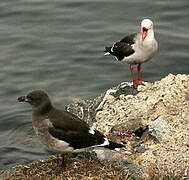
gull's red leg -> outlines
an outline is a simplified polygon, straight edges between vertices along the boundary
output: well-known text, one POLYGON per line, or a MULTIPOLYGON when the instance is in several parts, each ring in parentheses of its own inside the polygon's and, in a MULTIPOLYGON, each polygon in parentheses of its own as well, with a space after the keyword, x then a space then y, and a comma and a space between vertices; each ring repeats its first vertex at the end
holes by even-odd
POLYGON ((142 65, 140 64, 138 64, 137 69, 138 74, 138 78, 136 81, 134 76, 136 75, 134 73, 135 69, 134 65, 130 65, 131 78, 133 83, 133 86, 138 87, 136 86, 140 85, 144 84, 142 83, 146 81, 142 80, 142 71, 141 73, 142 65))
POLYGON ((142 65, 140 64, 139 63, 137 67, 138 75, 138 81, 143 81, 142 78, 142 71, 141 73, 142 65))
POLYGON ((142 79, 142 71, 141 73, 142 65, 140 64, 138 64, 137 69, 138 74, 138 78, 139 79, 135 80, 135 86, 140 85, 142 85, 144 81, 142 79))
POLYGON ((138 80, 135 80, 135 72, 134 74, 135 69, 134 65, 130 65, 131 78, 133 83, 133 86, 136 87, 139 85, 138 82, 138 80))
POLYGON ((143 85, 143 82, 146 82, 148 81, 144 81, 142 78, 142 71, 141 73, 142 65, 140 64, 138 64, 137 68, 138 74, 138 78, 136 81, 135 79, 133 83, 135 86, 139 85, 143 85))
POLYGON ((131 78, 134 84, 135 79, 134 81, 134 65, 130 64, 130 68, 131 78))

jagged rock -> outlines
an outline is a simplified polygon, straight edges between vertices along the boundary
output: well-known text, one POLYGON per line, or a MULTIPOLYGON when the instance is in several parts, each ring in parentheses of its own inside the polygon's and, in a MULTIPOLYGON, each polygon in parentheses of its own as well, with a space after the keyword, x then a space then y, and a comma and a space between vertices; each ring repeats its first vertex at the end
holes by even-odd
POLYGON ((124 159, 122 154, 117 152, 106 149, 96 149, 92 151, 95 152, 97 156, 100 160, 104 160, 107 161, 112 164, 116 163, 117 164, 121 165, 123 169, 129 173, 131 178, 137 180, 144 179, 144 175, 145 177, 143 170, 140 166, 133 163, 133 161, 124 159))
POLYGON ((140 147, 136 147, 135 152, 140 153, 144 153, 147 149, 143 146, 138 146, 140 147))
POLYGON ((186 100, 189 100, 189 94, 186 94, 185 97, 186 100))
POLYGON ((103 98, 105 93, 102 94, 98 97, 93 100, 78 100, 75 102, 66 106, 66 110, 76 115, 82 119, 90 125, 92 125, 95 121, 96 123, 95 115, 96 117, 96 110, 101 102, 102 102, 103 98))
POLYGON ((189 161, 189 149, 188 145, 189 133, 189 103, 188 99, 189 85, 189 75, 180 75, 182 74, 174 75, 170 74, 161 80, 153 83, 145 83, 145 85, 138 86, 138 88, 133 88, 131 84, 127 83, 123 83, 115 87, 108 90, 100 96, 96 102, 95 106, 88 106, 88 112, 91 111, 90 116, 93 120, 92 126, 97 129, 108 135, 108 134, 114 130, 125 131, 131 132, 140 127, 144 127, 149 126, 149 131, 145 132, 143 138, 115 137, 109 137, 117 140, 117 141, 126 143, 126 149, 131 153, 125 153, 125 158, 132 158, 133 164, 141 164, 147 174, 150 167, 154 165, 154 167, 158 166, 158 170, 179 172, 187 168, 189 161), (134 142, 140 144, 138 147, 133 147, 134 142), (137 152, 137 148, 139 148, 139 152, 137 152))
POLYGON ((126 132, 131 133, 135 131, 141 127, 142 127, 141 119, 139 118, 137 119, 130 119, 123 123, 114 125, 111 129, 110 131, 112 132, 115 131, 128 131, 126 132))
POLYGON ((167 135, 168 131, 170 131, 170 128, 167 122, 168 121, 163 120, 159 118, 154 121, 153 122, 150 126, 149 124, 149 132, 158 142, 162 142, 165 138, 167 141, 166 137, 167 139, 166 133, 167 135))
MULTIPOLYGON (((126 125, 128 121, 128 126, 142 126, 148 125, 150 128, 149 132, 153 137, 161 143, 159 144, 148 136, 142 144, 146 148, 145 152, 132 155, 134 164, 142 164, 143 168, 145 168, 147 173, 152 164, 157 165, 160 170, 180 172, 188 167, 189 159, 189 148, 187 147, 189 136, 189 101, 187 100, 189 89, 189 75, 173 75, 171 74, 161 80, 154 83, 147 83, 143 86, 137 88, 138 92, 134 95, 120 94, 118 99, 111 95, 106 97, 106 102, 103 106, 103 109, 96 114, 96 122, 92 125, 103 132, 109 133, 112 127, 118 124, 123 124, 119 128, 124 130, 129 129, 126 125)), ((130 144, 133 142, 128 142, 128 146, 130 144)), ((128 137, 126 141, 130 141, 128 137)))

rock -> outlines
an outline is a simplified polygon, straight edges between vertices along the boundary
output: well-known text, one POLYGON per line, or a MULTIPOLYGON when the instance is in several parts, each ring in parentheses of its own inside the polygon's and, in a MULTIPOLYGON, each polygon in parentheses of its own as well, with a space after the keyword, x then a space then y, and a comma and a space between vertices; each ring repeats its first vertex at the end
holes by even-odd
POLYGON ((143 142, 144 144, 144 141, 138 141, 140 142, 135 142, 130 145, 134 148, 139 147, 140 147, 143 142))
POLYGON ((93 152, 95 152, 98 159, 103 160, 107 160, 113 162, 117 162, 122 160, 120 157, 120 153, 116 152, 117 151, 112 151, 107 149, 101 148, 97 148, 99 149, 94 149, 93 152))
POLYGON ((118 90, 121 85, 116 86, 119 93, 113 92, 117 96, 107 95, 102 109, 96 113, 96 121, 92 126, 107 134, 112 131, 112 128, 117 130, 133 130, 139 127, 149 126, 150 131, 147 134, 145 138, 139 139, 127 138, 125 141, 124 137, 116 137, 122 141, 127 142, 127 148, 134 151, 135 149, 131 144, 139 142, 143 139, 142 146, 146 148, 145 151, 139 148, 139 153, 130 155, 134 164, 141 164, 147 174, 151 166, 158 166, 160 170, 178 173, 182 171, 188 167, 189 158, 188 147, 187 147, 189 136, 188 130, 189 124, 189 103, 188 99, 189 85, 189 75, 174 75, 170 74, 161 80, 153 83, 147 83, 143 86, 138 86, 137 90, 133 95, 132 93, 126 94, 120 90, 118 90), (147 136, 150 132, 151 136, 147 136), (161 143, 157 145, 157 141, 161 143))
POLYGON ((144 176, 145 178, 144 172, 142 168, 135 164, 131 161, 127 160, 126 159, 123 163, 123 168, 131 174, 131 178, 135 180, 140 180, 144 179, 144 176))
POLYGON ((140 153, 144 153, 147 149, 143 146, 138 146, 140 147, 136 147, 135 152, 140 153))
POLYGON ((92 125, 95 121, 96 123, 96 117, 95 119, 96 114, 96 110, 103 100, 103 99, 105 95, 105 93, 103 93, 103 94, 93 100, 78 100, 75 102, 66 106, 66 110, 76 115, 82 119, 90 125, 92 125))
POLYGON ((121 154, 117 152, 106 149, 94 149, 93 152, 95 152, 97 156, 100 160, 104 160, 107 161, 112 164, 115 163, 121 165, 123 169, 129 173, 131 178, 134 179, 139 180, 144 178, 144 176, 143 171, 141 167, 133 163, 134 162, 130 160, 126 160, 122 158, 122 154, 121 154))
POLYGON ((139 118, 135 119, 130 119, 125 122, 115 125, 112 127, 111 132, 116 131, 128 131, 126 132, 131 133, 135 131, 141 127, 142 126, 141 119, 139 118))
MULTIPOLYGON (((85 101, 82 103, 83 111, 83 120, 89 122, 92 127, 96 128, 106 134, 112 139, 118 142, 126 143, 126 151, 122 155, 122 159, 131 159, 132 163, 136 165, 141 165, 146 174, 148 174, 151 167, 158 167, 158 171, 171 172, 179 173, 185 170, 188 166, 189 159, 188 146, 189 132, 188 134, 189 120, 189 103, 188 99, 189 87, 189 75, 180 75, 182 74, 174 75, 170 74, 159 81, 152 83, 147 83, 143 86, 138 86, 137 89, 132 87, 130 83, 122 83, 115 87, 110 89, 92 101, 85 101), (110 135, 112 131, 125 131, 132 132, 139 128, 143 128, 149 126, 149 131, 144 132, 141 138, 114 136, 110 135)), ((68 109, 77 115, 81 115, 81 108, 73 105, 68 109)))
POLYGON ((155 122, 154 120, 150 126, 149 124, 149 133, 157 140, 159 141, 157 142, 162 142, 164 138, 165 139, 167 138, 166 134, 167 136, 168 131, 170 131, 169 125, 168 125, 167 121, 163 120, 159 118, 155 120, 155 122))
POLYGON ((130 83, 126 82, 124 82, 122 83, 115 88, 115 92, 112 94, 114 97, 119 99, 120 97, 120 95, 128 95, 126 96, 131 95, 136 95, 138 93, 137 89, 133 87, 130 83))
POLYGON ((186 100, 189 100, 189 94, 186 94, 185 97, 186 100))

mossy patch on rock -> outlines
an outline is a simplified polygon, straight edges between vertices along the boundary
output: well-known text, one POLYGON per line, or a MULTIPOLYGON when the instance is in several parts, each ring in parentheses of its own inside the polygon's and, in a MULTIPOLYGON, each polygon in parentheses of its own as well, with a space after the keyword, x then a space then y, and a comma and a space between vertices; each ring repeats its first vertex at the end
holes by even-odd
POLYGON ((38 179, 45 180, 62 180, 71 179, 75 180, 80 179, 92 179, 96 180, 103 179, 117 179, 115 178, 123 179, 126 177, 128 177, 128 173, 127 173, 119 167, 117 166, 112 167, 110 166, 104 166, 101 162, 97 160, 87 159, 69 158, 66 163, 66 167, 62 167, 61 164, 61 159, 57 157, 54 158, 47 161, 44 161, 34 162, 23 166, 15 168, 11 173, 6 173, 5 172, 3 176, 0 177, 6 180, 34 180, 38 179))

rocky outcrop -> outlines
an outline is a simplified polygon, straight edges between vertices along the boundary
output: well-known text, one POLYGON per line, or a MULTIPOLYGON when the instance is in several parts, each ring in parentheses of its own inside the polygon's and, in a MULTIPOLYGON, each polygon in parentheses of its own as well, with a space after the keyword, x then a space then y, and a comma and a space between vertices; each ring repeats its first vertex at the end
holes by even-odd
MULTIPOLYGON (((189 166, 189 75, 180 75, 182 74, 174 75, 171 74, 161 80, 153 83, 146 83, 140 86, 136 89, 132 87, 129 83, 123 83, 109 90, 95 100, 96 104, 92 106, 92 100, 89 104, 93 109, 93 127, 107 134, 109 137, 125 143, 125 151, 122 152, 121 158, 125 160, 129 160, 134 164, 142 169, 145 176, 152 172, 160 172, 175 173, 186 172, 189 166), (141 132, 140 136, 136 136, 128 137, 123 135, 119 137, 117 133, 112 136, 112 132, 135 133, 140 129, 145 130, 141 132)), ((101 155, 98 157, 102 157, 102 151, 100 151, 101 155)), ((112 158, 103 158, 107 160, 112 158)))
POLYGON ((66 107, 67 110, 74 113, 95 128, 106 134, 112 140, 125 144, 125 148, 118 152, 111 151, 101 148, 93 150, 92 155, 95 153, 97 158, 106 162, 119 164, 125 171, 129 173, 129 177, 133 179, 161 179, 160 177, 166 175, 170 176, 172 175, 177 179, 181 177, 186 179, 189 178, 189 75, 173 75, 171 74, 161 80, 153 83, 146 83, 135 88, 129 83, 122 83, 115 87, 108 90, 94 100, 81 101, 71 104, 66 107))
MULTIPOLYGON (((115 97, 114 93, 107 96, 104 104, 100 111, 97 112, 96 117, 96 122, 93 126, 104 132, 109 133, 114 126, 121 124, 117 130, 120 131, 131 131, 133 124, 136 129, 142 127, 148 126, 148 133, 144 136, 136 140, 136 142, 142 142, 141 144, 145 150, 144 152, 137 152, 135 147, 133 147, 133 141, 127 138, 127 142, 126 149, 131 151, 133 153, 128 157, 136 164, 141 166, 147 174, 152 168, 157 171, 164 171, 178 173, 186 170, 189 166, 189 89, 189 75, 173 75, 171 74, 161 80, 154 83, 147 83, 143 86, 139 86, 135 95, 121 94, 115 97)), ((127 84, 121 87, 126 89, 127 84)))

